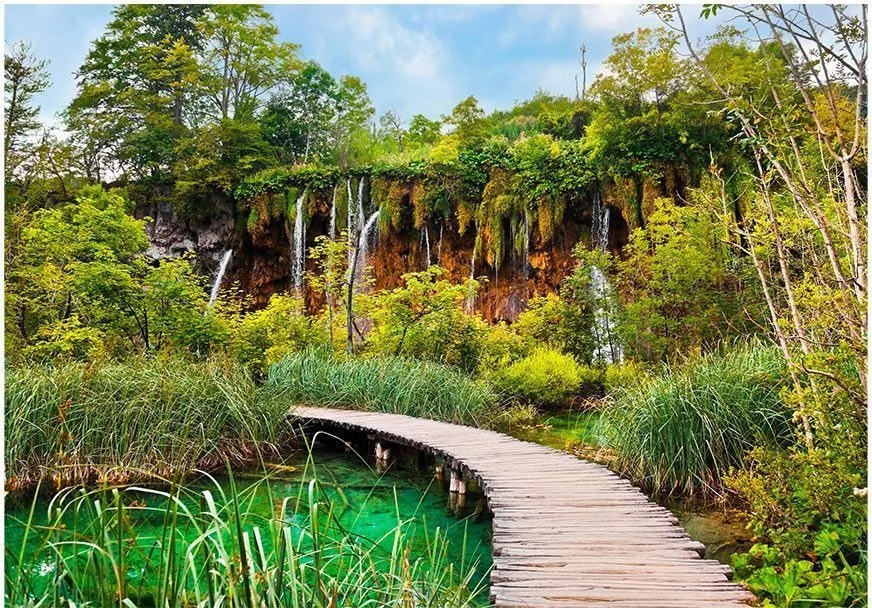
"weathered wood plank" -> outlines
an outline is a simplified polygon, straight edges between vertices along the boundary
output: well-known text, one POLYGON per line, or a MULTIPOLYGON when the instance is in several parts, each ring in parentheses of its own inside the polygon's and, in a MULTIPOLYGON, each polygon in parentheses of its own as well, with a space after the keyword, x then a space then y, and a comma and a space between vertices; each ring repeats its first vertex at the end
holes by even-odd
POLYGON ((293 412, 300 420, 317 422, 320 428, 330 427, 364 432, 381 441, 410 446, 444 458, 448 467, 461 470, 481 485, 493 515, 493 568, 491 576, 491 598, 498 608, 561 608, 605 605, 626 608, 739 608, 755 598, 743 587, 730 581, 730 569, 716 562, 699 558, 704 546, 691 539, 668 510, 650 501, 639 489, 606 468, 539 445, 523 442, 491 431, 392 414, 300 407, 293 412))

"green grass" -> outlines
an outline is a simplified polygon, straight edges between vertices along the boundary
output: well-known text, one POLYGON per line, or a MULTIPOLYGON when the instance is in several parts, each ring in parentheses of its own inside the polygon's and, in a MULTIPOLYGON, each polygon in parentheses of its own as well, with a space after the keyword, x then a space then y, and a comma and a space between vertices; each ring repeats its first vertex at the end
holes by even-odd
POLYGON ((36 517, 34 501, 23 527, 23 538, 19 546, 7 548, 5 571, 5 605, 34 607, 101 606, 176 608, 226 606, 245 608, 324 608, 340 606, 435 606, 457 608, 479 605, 487 582, 476 575, 476 562, 464 558, 453 564, 448 557, 449 541, 441 528, 427 534, 423 546, 414 536, 412 515, 396 510, 396 525, 378 538, 366 538, 349 533, 338 521, 333 503, 317 478, 301 482, 295 494, 273 494, 268 477, 241 490, 231 478, 227 492, 216 480, 213 487, 196 492, 177 485, 165 491, 132 486, 90 491, 63 490, 50 502, 48 519, 36 517), (255 492, 264 492, 263 483, 274 507, 268 516, 253 507, 255 492), (154 523, 143 532, 145 521, 154 523))
POLYGON ((476 426, 487 426, 492 422, 497 410, 497 397, 486 383, 475 380, 455 369, 444 365, 400 357, 386 357, 362 359, 336 359, 317 351, 287 357, 272 366, 268 371, 267 387, 281 398, 291 403, 330 407, 341 407, 401 414, 476 426))
POLYGON ((286 441, 288 408, 257 387, 248 373, 236 367, 212 363, 192 363, 176 358, 167 360, 132 359, 124 363, 89 366, 73 364, 7 370, 6 381, 5 461, 8 490, 26 487, 48 477, 57 487, 99 481, 122 482, 154 476, 166 478, 195 469, 221 467, 226 459, 235 464, 255 459, 258 449, 286 441))
POLYGON ((788 377, 785 361, 777 350, 754 343, 675 364, 617 392, 614 406, 603 409, 603 430, 607 438, 607 445, 618 453, 613 465, 648 489, 659 494, 686 494, 719 492, 721 476, 732 467, 741 465, 746 452, 757 445, 789 441, 794 437, 790 413, 778 396, 788 377))

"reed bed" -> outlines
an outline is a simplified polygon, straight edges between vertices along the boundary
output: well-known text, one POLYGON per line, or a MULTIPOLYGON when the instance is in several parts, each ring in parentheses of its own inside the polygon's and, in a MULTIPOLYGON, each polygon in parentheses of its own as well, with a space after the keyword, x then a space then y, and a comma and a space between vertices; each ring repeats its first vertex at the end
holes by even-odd
POLYGON ((273 495, 268 477, 262 480, 274 509, 268 517, 251 509, 256 485, 238 490, 231 473, 228 492, 215 480, 214 487, 196 492, 177 485, 165 491, 136 486, 91 491, 66 489, 55 496, 43 518, 36 511, 35 501, 25 522, 21 545, 7 548, 5 572, 5 605, 47 608, 97 606, 184 608, 191 607, 289 608, 390 607, 429 606, 460 608, 482 605, 487 582, 476 576, 476 563, 451 563, 448 557, 449 539, 438 529, 412 554, 412 519, 396 511, 397 525, 381 538, 363 538, 346 532, 335 517, 333 504, 316 478, 301 482, 297 496, 273 495), (148 534, 140 534, 138 524, 147 519, 161 523, 148 534))
POLYGON ((216 363, 193 363, 173 358, 168 360, 135 359, 122 363, 89 366, 72 364, 6 370, 6 427, 5 456, 8 491, 31 487, 39 480, 49 478, 56 487, 99 482, 123 483, 153 476, 168 478, 198 468, 209 469, 222 466, 225 461, 236 464, 256 460, 258 450, 274 448, 288 439, 287 407, 256 386, 249 373, 235 366, 216 363))
POLYGON ((720 491, 720 479, 731 467, 740 466, 747 451, 758 445, 790 442, 794 436, 790 410, 781 401, 779 394, 789 375, 783 358, 778 350, 756 343, 750 343, 665 367, 660 373, 647 376, 617 392, 614 405, 603 409, 601 428, 607 439, 607 445, 617 453, 613 466, 653 492, 659 494, 712 494, 720 491))
POLYGON ((362 359, 338 359, 316 351, 287 356, 270 368, 266 384, 276 395, 293 403, 330 407, 341 407, 400 414, 470 425, 489 426, 497 413, 498 399, 489 385, 450 367, 435 363, 399 357, 386 357, 362 359))

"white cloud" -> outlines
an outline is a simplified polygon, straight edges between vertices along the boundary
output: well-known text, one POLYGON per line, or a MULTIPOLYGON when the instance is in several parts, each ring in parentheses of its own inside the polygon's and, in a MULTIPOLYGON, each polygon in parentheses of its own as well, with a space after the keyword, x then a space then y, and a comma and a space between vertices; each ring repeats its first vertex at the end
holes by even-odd
POLYGON ((582 25, 586 27, 614 31, 629 31, 638 27, 642 21, 646 21, 651 18, 639 14, 639 6, 626 4, 612 3, 614 4, 599 4, 583 5, 579 7, 582 25))
POLYGON ((398 15, 376 6, 346 7, 333 27, 340 36, 334 38, 333 54, 343 54, 352 72, 361 75, 370 85, 370 93, 379 113, 392 109, 397 110, 405 121, 414 113, 423 112, 433 116, 451 109, 444 104, 453 102, 456 95, 447 62, 450 53, 425 25, 404 22, 398 15))

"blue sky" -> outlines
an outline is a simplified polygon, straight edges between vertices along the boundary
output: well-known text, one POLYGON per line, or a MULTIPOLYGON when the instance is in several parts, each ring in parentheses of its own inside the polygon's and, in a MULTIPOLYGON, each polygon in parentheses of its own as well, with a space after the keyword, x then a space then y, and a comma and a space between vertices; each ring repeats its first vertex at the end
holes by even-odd
MULTIPOLYGON (((610 52, 610 39, 616 34, 659 24, 655 17, 639 15, 638 6, 616 3, 605 5, 268 5, 285 40, 299 43, 304 58, 316 60, 336 76, 347 73, 359 76, 366 82, 378 114, 394 109, 406 121, 417 112, 436 119, 468 95, 475 95, 487 110, 509 107, 516 101, 528 98, 539 88, 567 95, 575 94, 573 75, 580 72, 577 61, 578 48, 583 42, 588 50, 588 84, 610 52)), ((74 73, 86 55, 91 41, 100 36, 111 16, 112 5, 5 5, 5 42, 28 40, 37 54, 50 60, 53 85, 40 99, 44 119, 56 124, 55 114, 71 100, 75 92, 74 73)))

